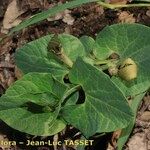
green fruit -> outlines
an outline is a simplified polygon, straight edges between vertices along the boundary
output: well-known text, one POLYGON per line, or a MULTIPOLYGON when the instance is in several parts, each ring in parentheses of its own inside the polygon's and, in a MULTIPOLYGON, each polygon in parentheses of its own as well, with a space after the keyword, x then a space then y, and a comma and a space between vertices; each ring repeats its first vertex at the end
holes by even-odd
POLYGON ((128 59, 124 60, 120 66, 118 73, 119 77, 120 77, 124 80, 129 81, 135 79, 137 76, 137 66, 135 62, 130 58, 126 58, 128 59))

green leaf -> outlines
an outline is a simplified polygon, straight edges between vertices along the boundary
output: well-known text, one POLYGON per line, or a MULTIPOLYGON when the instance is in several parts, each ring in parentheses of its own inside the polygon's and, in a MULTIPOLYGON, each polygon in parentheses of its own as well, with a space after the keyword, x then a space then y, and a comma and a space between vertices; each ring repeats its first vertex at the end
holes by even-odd
POLYGON ((85 47, 86 55, 87 56, 83 57, 84 61, 93 65, 94 65, 95 61, 92 54, 93 49, 95 42, 95 41, 92 37, 88 36, 82 36, 80 39, 80 40, 84 46, 85 47))
POLYGON ((62 99, 68 87, 58 81, 52 77, 52 75, 48 73, 30 73, 24 76, 23 77, 23 78, 15 82, 6 92, 0 99, 1 100, 0 107, 0 119, 1 119, 10 126, 18 130, 29 134, 36 135, 51 135, 55 134, 59 132, 63 129, 65 128, 65 122, 58 118, 58 116, 62 99))
POLYGON ((131 121, 127 128, 123 129, 121 133, 121 135, 118 140, 117 143, 118 148, 116 149, 121 150, 122 150, 124 145, 127 141, 130 135, 135 124, 135 121, 138 107, 141 101, 145 94, 146 93, 143 93, 137 96, 132 99, 131 106, 130 106, 132 110, 134 113, 134 118, 132 122, 131 121))
POLYGON ((129 87, 133 86, 132 89, 134 92, 137 88, 136 93, 140 87, 141 86, 143 87, 149 85, 146 89, 149 88, 150 84, 150 80, 149 75, 150 77, 150 70, 146 67, 150 66, 150 52, 149 54, 150 44, 149 40, 150 38, 150 28, 146 26, 138 24, 116 24, 118 25, 113 25, 105 28, 102 32, 99 33, 96 40, 96 44, 94 49, 94 53, 97 58, 101 60, 107 59, 112 53, 116 53, 119 55, 120 61, 121 62, 127 58, 131 58, 136 64, 138 68, 138 70, 137 79, 128 83, 124 81, 123 82, 129 87))
POLYGON ((89 36, 82 36, 80 39, 80 40, 84 46, 87 54, 88 55, 93 51, 94 43, 95 45, 95 40, 89 36))
MULTIPOLYGON (((31 102, 42 105, 51 103, 51 101, 52 97, 56 99, 60 99, 63 95, 67 87, 58 81, 52 78, 52 75, 47 73, 30 73, 26 75, 22 77, 22 79, 15 82, 11 87, 7 89, 6 93, 1 97, 1 103, 4 98, 4 103, 7 102, 9 103, 10 102, 14 103, 14 105, 21 105, 27 102, 31 102)), ((1 109, 3 109, 2 107, 1 109)))
POLYGON ((51 36, 46 36, 32 42, 26 44, 17 51, 15 55, 15 60, 17 65, 24 73, 35 72, 47 72, 51 73, 56 77, 60 78, 66 74, 68 72, 66 68, 57 62, 56 60, 52 59, 49 58, 49 54, 47 48, 49 42, 51 38, 51 36))
POLYGON ((59 35, 59 38, 62 45, 64 51, 67 56, 73 61, 75 61, 78 56, 82 57, 86 55, 86 52, 83 45, 78 38, 75 37, 71 35, 67 34, 61 34, 63 35, 59 35))
POLYGON ((59 132, 64 129, 66 125, 64 124, 66 123, 59 119, 56 119, 56 114, 52 113, 51 112, 47 113, 34 114, 27 110, 23 108, 11 108, 13 109, 3 110, 5 111, 0 111, 0 118, 7 124, 15 129, 20 131, 23 132, 33 135, 42 136, 48 136, 53 135, 59 132))
MULTIPOLYGON (((15 58, 17 66, 25 73, 34 72, 47 72, 51 73, 57 78, 62 80, 63 77, 68 73, 68 69, 60 60, 55 57, 49 52, 48 47, 49 41, 50 41, 52 36, 51 35, 47 35, 49 36, 46 36, 34 41, 27 44, 18 50, 15 55, 15 58)), ((59 35, 60 41, 62 45, 64 51, 67 56, 73 61, 80 55, 80 56, 84 56, 85 54, 84 46, 82 44, 76 37, 70 35, 62 34, 63 35, 59 35)))
POLYGON ((143 61, 143 57, 145 53, 150 45, 149 41, 150 35, 150 28, 146 26, 138 24, 115 24, 117 25, 112 25, 105 28, 98 34, 96 40, 97 46, 94 50, 94 53, 96 57, 100 59, 104 59, 108 58, 111 54, 115 52, 116 53, 121 57, 119 58, 126 58, 130 57, 132 58, 136 58, 135 62, 136 61, 143 61), (136 59, 139 58, 139 60, 136 59))
POLYGON ((145 94, 145 93, 148 89, 150 84, 149 83, 149 82, 143 80, 143 83, 138 81, 137 80, 137 79, 131 82, 133 83, 129 84, 120 80, 120 79, 116 77, 113 77, 111 78, 112 80, 124 94, 127 97, 131 96, 130 97, 132 98, 130 103, 130 107, 132 110, 134 114, 134 118, 133 119, 130 123, 126 128, 122 129, 121 136, 119 138, 117 143, 118 147, 117 149, 120 150, 122 150, 124 145, 127 141, 130 135, 135 124, 135 121, 138 107, 141 101, 145 94))
POLYGON ((91 136, 96 133, 106 132, 110 132, 127 126, 132 118, 132 114, 130 109, 125 98, 122 93, 114 84, 107 75, 102 72, 91 65, 84 62, 80 59, 79 60, 78 58, 69 74, 69 78, 72 83, 81 85, 85 93, 85 102, 82 104, 67 106, 62 110, 62 115, 69 124, 71 124, 80 130, 87 137, 91 136))
POLYGON ((150 82, 148 78, 147 79, 147 80, 143 77, 144 78, 140 77, 132 81, 128 82, 124 81, 117 77, 112 77, 111 79, 125 95, 126 97, 130 97, 129 96, 133 97, 142 93, 148 90, 150 86, 150 82))
POLYGON ((31 18, 24 21, 10 31, 9 35, 13 34, 15 32, 20 31, 20 30, 25 28, 31 25, 39 22, 49 17, 53 16, 58 13, 64 11, 66 9, 74 8, 79 6, 83 4, 85 4, 91 2, 95 2, 99 0, 74 0, 70 2, 66 2, 65 4, 60 4, 56 6, 54 6, 54 7, 42 12, 35 15, 31 17, 31 18))

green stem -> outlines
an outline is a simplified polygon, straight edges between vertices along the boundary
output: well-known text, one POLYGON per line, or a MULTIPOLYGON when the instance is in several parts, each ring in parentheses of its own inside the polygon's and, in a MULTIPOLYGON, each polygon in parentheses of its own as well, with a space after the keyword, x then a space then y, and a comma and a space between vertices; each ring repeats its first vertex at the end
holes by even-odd
POLYGON ((62 52, 61 56, 60 56, 62 61, 65 63, 63 64, 65 64, 70 68, 72 68, 73 64, 73 63, 69 57, 62 52))
POLYGON ((106 64, 107 65, 104 65, 100 67, 99 67, 102 71, 107 70, 110 66, 106 64))
POLYGON ((101 65, 110 63, 110 60, 97 60, 99 61, 95 61, 94 64, 97 65, 101 65))
POLYGON ((103 71, 109 69, 111 67, 119 66, 117 65, 119 64, 118 60, 106 60, 102 61, 98 61, 97 64, 93 64, 96 65, 103 71), (101 65, 101 66, 100 67, 100 65, 101 65))
POLYGON ((77 85, 73 87, 67 91, 66 92, 63 97, 62 100, 62 107, 66 102, 68 97, 73 93, 79 90, 81 87, 80 85, 77 85))
POLYGON ((104 7, 112 9, 120 8, 124 8, 135 7, 150 7, 150 4, 148 3, 134 4, 110 4, 103 2, 100 1, 98 2, 97 3, 104 7))
POLYGON ((95 63, 93 64, 98 65, 105 65, 106 64, 110 66, 117 63, 119 61, 115 59, 110 59, 108 60, 99 60, 95 61, 95 63))

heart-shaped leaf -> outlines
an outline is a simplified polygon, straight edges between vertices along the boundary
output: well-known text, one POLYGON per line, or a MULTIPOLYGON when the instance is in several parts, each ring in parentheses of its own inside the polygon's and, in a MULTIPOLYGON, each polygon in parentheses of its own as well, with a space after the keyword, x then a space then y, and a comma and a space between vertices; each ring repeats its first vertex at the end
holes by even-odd
POLYGON ((123 128, 127 126, 132 118, 132 114, 130 109, 127 103, 127 101, 120 90, 113 83, 108 76, 101 71, 97 69, 91 65, 86 63, 80 59, 79 60, 78 58, 69 74, 69 78, 72 83, 81 85, 85 93, 85 102, 82 104, 67 106, 62 110, 62 114, 66 121, 81 130, 81 131, 84 135, 88 137, 91 136, 96 133, 104 132, 108 132, 116 130, 120 128, 123 128))
POLYGON ((6 92, 0 99, 1 100, 0 107, 0 118, 10 126, 20 131, 28 133, 34 135, 51 135, 55 134, 59 132, 63 129, 65 128, 65 122, 58 118, 58 116, 59 112, 62 99, 62 98, 64 94, 68 87, 53 78, 51 74, 47 73, 31 73, 26 75, 21 79, 14 83, 6 92))
POLYGON ((146 86, 146 91, 150 86, 150 80, 149 75, 150 77, 150 70, 146 67, 150 66, 150 52, 149 54, 150 46, 150 41, 149 43, 150 35, 150 28, 146 26, 138 24, 116 24, 118 25, 114 25, 107 27, 98 34, 96 40, 96 44, 94 49, 94 53, 97 58, 101 60, 103 60, 109 57, 112 53, 116 53, 119 55, 120 61, 122 61, 128 58, 130 58, 136 63, 138 71, 137 75, 137 79, 133 81, 126 83, 128 82, 122 81, 129 87, 135 86, 132 88, 134 89, 139 89, 139 86, 146 86))
MULTIPOLYGON (((16 61, 17 66, 25 73, 34 72, 47 72, 51 73, 56 77, 60 79, 61 79, 65 76, 64 75, 68 73, 68 70, 66 66, 60 61, 57 60, 59 59, 55 59, 52 55, 51 56, 48 47, 50 41, 53 35, 49 35, 47 36, 46 36, 34 41, 27 44, 18 50, 15 55, 16 61)), ((84 48, 84 47, 80 41, 80 40, 75 37, 70 35, 62 34, 63 35, 59 35, 60 44, 62 45, 63 50, 68 57, 73 61, 80 55, 80 56, 84 56, 86 54, 84 48)))

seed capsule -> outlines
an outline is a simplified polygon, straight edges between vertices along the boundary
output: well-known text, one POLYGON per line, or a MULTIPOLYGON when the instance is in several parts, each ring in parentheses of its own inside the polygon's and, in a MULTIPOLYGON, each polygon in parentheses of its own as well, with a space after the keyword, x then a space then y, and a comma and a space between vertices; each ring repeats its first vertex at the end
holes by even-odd
POLYGON ((128 81, 135 79, 137 76, 137 66, 135 62, 130 58, 126 58, 128 59, 124 60, 120 66, 118 73, 119 77, 120 77, 125 80, 128 81))

